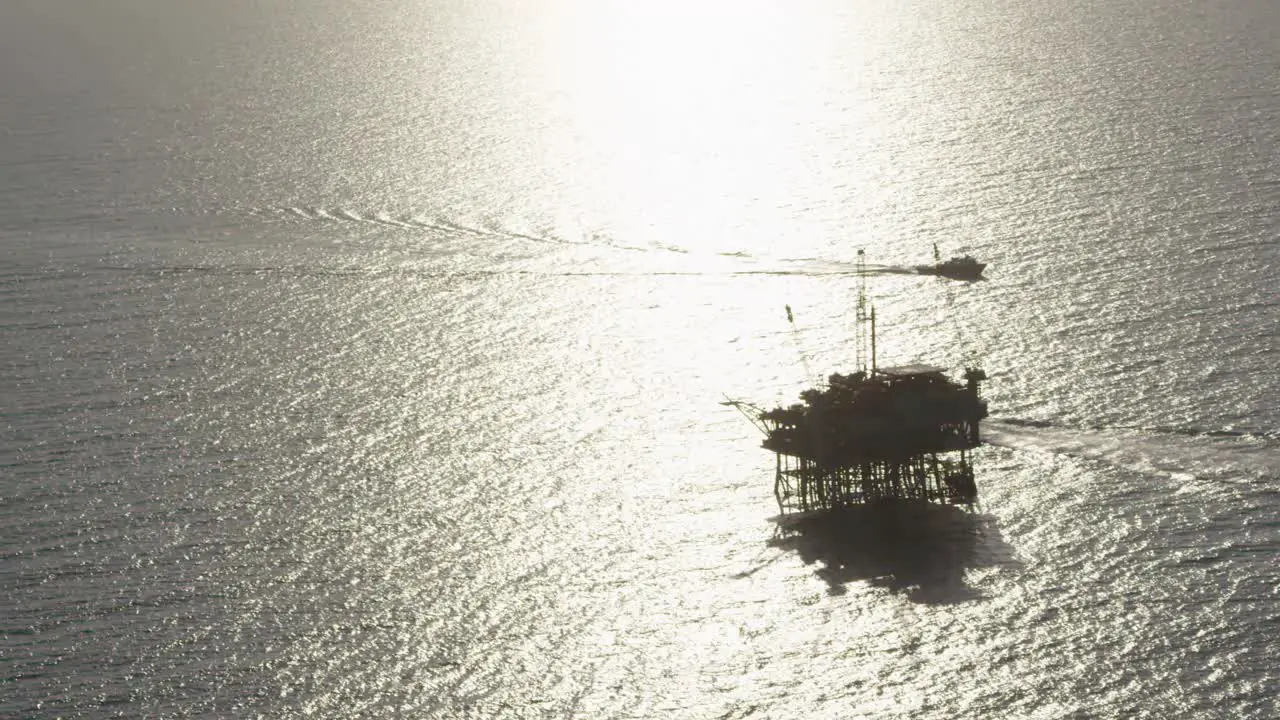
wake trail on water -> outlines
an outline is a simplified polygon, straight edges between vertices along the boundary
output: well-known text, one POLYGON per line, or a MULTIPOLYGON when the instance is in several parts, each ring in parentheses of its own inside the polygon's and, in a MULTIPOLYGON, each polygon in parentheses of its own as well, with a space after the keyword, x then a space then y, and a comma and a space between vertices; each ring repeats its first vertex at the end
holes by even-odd
POLYGON ((564 275, 824 275, 832 276, 881 275, 920 275, 915 267, 869 264, 859 268, 855 262, 815 258, 765 257, 742 251, 705 252, 671 243, 657 243, 642 245, 621 242, 605 233, 592 233, 579 238, 568 238, 549 231, 529 232, 517 230, 496 222, 486 222, 479 225, 422 213, 393 213, 345 208, 331 208, 307 206, 285 206, 264 208, 249 208, 249 214, 255 216, 272 216, 288 220, 353 224, 440 233, 456 237, 480 238, 645 253, 665 253, 682 256, 702 256, 741 261, 809 265, 807 269, 768 269, 721 272, 703 272, 679 270, 626 273, 598 272, 569 272, 564 275))
POLYGON ((1253 430, 1221 430, 1159 427, 1151 428, 1125 427, 1076 427, 1013 418, 993 420, 983 425, 982 435, 988 444, 1009 449, 1086 458, 1138 473, 1187 481, 1202 479, 1228 481, 1266 481, 1280 479, 1280 432, 1253 430))
POLYGON ((56 268, 4 275, 0 280, 21 281, 80 277, 93 272, 114 272, 156 275, 173 275, 200 274, 216 276, 248 276, 294 278, 363 278, 374 280, 384 278, 415 279, 455 279, 522 276, 531 277, 723 277, 746 276, 845 276, 854 274, 836 271, 820 272, 801 270, 767 269, 733 271, 679 270, 618 271, 600 270, 564 271, 523 269, 463 270, 421 270, 401 268, 274 266, 160 265, 151 266, 99 265, 72 269, 56 268))
POLYGON ((383 211, 373 212, 348 208, 330 208, 307 206, 283 206, 285 207, 250 208, 249 215, 273 217, 286 220, 337 223, 434 232, 452 236, 523 241, 541 244, 589 247, 603 247, 621 251, 642 252, 662 251, 683 254, 691 251, 676 245, 630 245, 616 242, 606 236, 595 234, 578 239, 568 238, 549 232, 526 232, 507 227, 495 222, 487 222, 478 225, 423 213, 404 213, 394 214, 383 211))

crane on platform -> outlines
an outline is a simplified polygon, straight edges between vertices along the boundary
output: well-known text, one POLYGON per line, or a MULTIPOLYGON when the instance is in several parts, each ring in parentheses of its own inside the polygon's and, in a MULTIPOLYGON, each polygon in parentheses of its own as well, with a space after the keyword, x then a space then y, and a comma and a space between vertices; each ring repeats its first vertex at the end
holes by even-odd
POLYGON ((795 322, 793 312, 791 307, 788 303, 785 307, 787 319, 791 329, 791 334, 796 346, 804 371, 806 381, 812 382, 818 377, 813 372, 809 357, 804 347, 799 329, 795 322))

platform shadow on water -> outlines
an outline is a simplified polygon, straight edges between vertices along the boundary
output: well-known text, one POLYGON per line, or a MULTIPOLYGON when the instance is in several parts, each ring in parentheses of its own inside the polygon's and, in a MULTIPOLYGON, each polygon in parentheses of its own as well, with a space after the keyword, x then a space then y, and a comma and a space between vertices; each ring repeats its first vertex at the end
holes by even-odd
POLYGON ((827 582, 831 594, 844 594, 849 583, 863 581, 904 595, 914 602, 929 604, 946 604, 981 598, 982 594, 965 584, 966 572, 979 568, 1015 564, 1012 551, 1001 538, 993 517, 957 507, 909 502, 885 502, 830 511, 775 517, 777 528, 769 546, 796 552, 807 564, 817 564, 816 574, 827 582))

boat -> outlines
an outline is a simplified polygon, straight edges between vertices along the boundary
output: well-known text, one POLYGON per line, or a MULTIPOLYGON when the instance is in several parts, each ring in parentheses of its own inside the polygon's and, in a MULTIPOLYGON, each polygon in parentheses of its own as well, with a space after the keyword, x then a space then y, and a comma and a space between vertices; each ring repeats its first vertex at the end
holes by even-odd
POLYGON ((952 279, 966 281, 974 281, 981 279, 983 271, 987 265, 968 255, 951 258, 942 262, 936 243, 934 247, 935 263, 931 265, 916 266, 917 274, 932 275, 952 279))

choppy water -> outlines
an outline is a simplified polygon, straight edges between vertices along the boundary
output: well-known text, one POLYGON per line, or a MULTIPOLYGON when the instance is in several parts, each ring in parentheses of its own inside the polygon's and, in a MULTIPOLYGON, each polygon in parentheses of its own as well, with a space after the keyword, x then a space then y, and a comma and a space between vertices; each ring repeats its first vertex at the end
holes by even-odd
POLYGON ((850 718, 1275 717, 1280 647, 1280 431, 1276 278, 1280 259, 1280 6, 1270 0, 772 4, 359 2, 188 3, 13 0, 0 5, 0 390, 0 530, 0 714, 16 717, 850 718), (769 456, 722 397, 787 402, 814 375, 852 367, 855 250, 890 269, 928 261, 933 243, 992 263, 986 281, 967 286, 885 271, 867 279, 881 318, 881 360, 985 366, 993 416, 978 461, 981 508, 779 532, 769 456))

